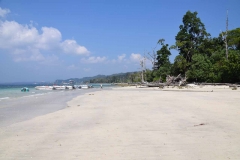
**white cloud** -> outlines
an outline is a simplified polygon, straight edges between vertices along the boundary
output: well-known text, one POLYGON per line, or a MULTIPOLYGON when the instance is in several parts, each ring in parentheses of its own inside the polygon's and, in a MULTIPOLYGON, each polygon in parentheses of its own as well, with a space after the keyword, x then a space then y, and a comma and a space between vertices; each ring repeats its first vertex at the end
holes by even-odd
POLYGON ((124 60, 124 59, 126 56, 126 54, 121 54, 123 55, 118 56, 118 60, 120 61, 124 60))
POLYGON ((63 41, 61 33, 58 29, 51 27, 41 27, 41 34, 31 23, 28 25, 24 25, 20 24, 15 21, 0 21, 0 49, 4 49, 6 53, 12 54, 15 61, 41 61, 46 60, 46 55, 54 51, 59 53, 59 52, 78 55, 87 55, 90 53, 84 46, 80 46, 75 40, 71 40, 67 39, 63 41))
POLYGON ((88 55, 90 52, 83 46, 79 46, 75 40, 65 40, 65 41, 61 43, 61 46, 64 52, 67 53, 71 53, 79 55, 88 55))
POLYGON ((32 28, 27 25, 21 25, 14 21, 3 21, 5 22, 0 21, 0 31, 1 29, 0 36, 0 48, 4 48, 8 49, 13 48, 19 49, 17 48, 22 48, 36 44, 39 38, 38 36, 39 36, 38 32, 36 28, 32 28))
POLYGON ((133 53, 130 55, 130 59, 135 62, 138 62, 142 59, 144 58, 140 55, 142 54, 137 54, 133 53))
POLYGON ((96 57, 92 56, 88 58, 83 58, 82 57, 81 62, 86 63, 101 63, 105 61, 106 61, 107 58, 105 57, 96 57))
POLYGON ((37 40, 36 45, 37 48, 45 50, 48 50, 52 48, 57 48, 59 45, 61 41, 62 36, 60 31, 57 29, 50 27, 42 27, 42 34, 40 34, 37 40))
POLYGON ((10 10, 8 9, 2 9, 0 6, 0 17, 5 17, 9 12, 10 14, 10 10))

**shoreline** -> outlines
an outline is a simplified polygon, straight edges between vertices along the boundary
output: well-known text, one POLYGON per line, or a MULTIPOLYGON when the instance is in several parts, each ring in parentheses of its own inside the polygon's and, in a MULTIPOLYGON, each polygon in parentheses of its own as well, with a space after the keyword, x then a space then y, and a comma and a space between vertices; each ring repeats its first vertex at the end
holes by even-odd
POLYGON ((65 91, 53 92, 42 94, 38 94, 19 97, 15 98, 7 99, 0 101, 0 128, 3 127, 16 123, 31 119, 40 116, 51 113, 53 113, 59 110, 65 109, 67 106, 67 102, 79 95, 82 95, 86 93, 98 90, 100 89, 90 89, 88 90, 69 90, 65 91))
POLYGON ((86 93, 78 96, 67 102, 67 108, 43 115, 5 127, 0 128, 0 159, 110 159, 164 159, 169 160, 216 159, 224 160, 229 159, 240 159, 240 154, 238 151, 240 147, 240 128, 239 124, 240 120, 239 96, 240 94, 239 90, 227 90, 223 93, 222 89, 216 89, 211 92, 166 92, 156 88, 145 88, 123 87, 110 90, 100 90, 86 93))

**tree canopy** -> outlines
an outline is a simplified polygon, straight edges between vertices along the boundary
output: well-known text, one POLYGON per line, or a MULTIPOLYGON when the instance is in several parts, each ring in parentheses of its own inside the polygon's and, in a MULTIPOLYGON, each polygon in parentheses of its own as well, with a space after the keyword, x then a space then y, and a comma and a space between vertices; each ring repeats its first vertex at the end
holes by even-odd
POLYGON ((203 47, 200 47, 203 45, 204 41, 210 34, 208 33, 207 32, 204 25, 201 21, 200 18, 197 17, 197 12, 191 12, 189 11, 184 15, 183 20, 183 24, 179 26, 180 30, 175 38, 176 40, 176 44, 178 51, 179 49, 179 54, 183 56, 187 61, 189 64, 192 60, 192 56, 195 54, 201 54, 200 52, 203 47))
POLYGON ((155 70, 147 72, 147 79, 150 80, 159 79, 161 76, 163 81, 167 74, 168 75, 176 75, 181 74, 187 76, 189 82, 226 82, 233 83, 240 82, 240 28, 233 29, 227 32, 228 53, 228 59, 225 54, 226 50, 222 37, 222 33, 226 34, 224 32, 220 33, 218 37, 213 37, 207 32, 204 24, 198 16, 197 17, 198 13, 196 12, 187 11, 185 15, 183 16, 182 23, 179 27, 179 31, 174 39, 176 40, 175 44, 168 48, 168 44, 164 44, 165 40, 161 39, 157 42, 161 44, 161 48, 157 52, 157 57, 156 62, 157 66, 155 70), (173 64, 169 61, 169 57, 171 54, 170 49, 175 49, 180 53, 175 58, 173 64))

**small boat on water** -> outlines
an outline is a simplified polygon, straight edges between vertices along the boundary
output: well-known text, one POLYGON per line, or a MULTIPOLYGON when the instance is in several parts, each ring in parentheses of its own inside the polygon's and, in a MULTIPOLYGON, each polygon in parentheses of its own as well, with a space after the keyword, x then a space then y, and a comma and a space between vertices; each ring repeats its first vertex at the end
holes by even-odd
POLYGON ((85 84, 79 85, 75 85, 75 82, 71 80, 70 79, 69 83, 62 83, 62 85, 58 85, 54 84, 53 86, 36 86, 35 89, 40 90, 72 90, 77 88, 82 89, 94 88, 93 87, 92 85, 85 84))
POLYGON ((85 85, 79 85, 79 88, 83 89, 87 89, 92 87, 88 85, 83 84, 85 85))
POLYGON ((75 88, 72 86, 36 86, 35 89, 40 90, 71 90, 75 88))
POLYGON ((52 86, 36 86, 35 89, 40 90, 54 90, 56 89, 52 86))
POLYGON ((25 87, 24 86, 21 90, 21 92, 29 92, 29 88, 25 87))
POLYGON ((58 86, 54 85, 53 87, 57 90, 65 90, 66 88, 66 86, 58 86))
POLYGON ((72 86, 65 86, 67 90, 68 89, 74 89, 74 87, 72 86))

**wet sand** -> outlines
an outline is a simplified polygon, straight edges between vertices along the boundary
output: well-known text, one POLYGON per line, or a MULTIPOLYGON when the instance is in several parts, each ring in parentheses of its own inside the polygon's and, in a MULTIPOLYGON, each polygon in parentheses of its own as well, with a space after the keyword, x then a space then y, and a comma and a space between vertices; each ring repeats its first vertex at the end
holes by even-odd
POLYGON ((240 159, 240 94, 240 90, 222 89, 214 89, 208 88, 201 91, 195 90, 180 92, 173 89, 161 90, 157 88, 145 88, 126 87, 109 90, 104 90, 88 93, 79 96, 69 101, 66 108, 52 113, 42 115, 31 119, 16 123, 0 128, 0 159, 82 159, 87 160, 100 159, 108 160, 117 159, 156 160, 160 159, 165 160, 206 160, 213 159, 224 160, 233 159, 235 160, 240 159))
POLYGON ((25 97, 21 97, 4 100, 0 101, 0 127, 2 127, 6 126, 33 118, 38 116, 43 115, 63 109, 67 107, 67 102, 71 100, 73 98, 79 95, 80 95, 96 90, 100 90, 96 88, 97 89, 85 90, 75 90, 57 91, 53 92, 34 95, 30 95, 25 97))

